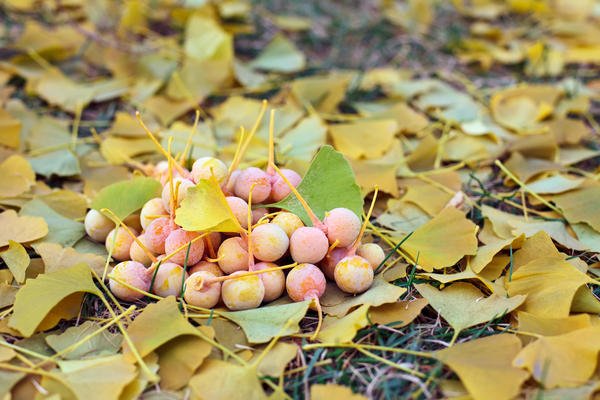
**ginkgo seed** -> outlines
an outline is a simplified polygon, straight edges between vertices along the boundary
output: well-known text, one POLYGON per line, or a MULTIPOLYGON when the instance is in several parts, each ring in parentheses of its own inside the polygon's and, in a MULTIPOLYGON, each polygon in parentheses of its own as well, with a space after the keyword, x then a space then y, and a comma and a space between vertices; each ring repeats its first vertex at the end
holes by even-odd
POLYGON ((361 293, 370 288, 373 282, 374 272, 369 262, 361 256, 354 255, 343 258, 336 266, 334 272, 335 282, 340 289, 345 292, 355 294, 361 293))
POLYGON ((328 240, 322 230, 314 227, 301 227, 295 230, 290 238, 290 252, 293 260, 299 263, 317 263, 323 259, 327 253, 328 249, 328 240))
POLYGON ((339 247, 346 247, 351 245, 355 241, 359 234, 361 229, 361 222, 357 215, 352 211, 346 208, 334 208, 326 214, 323 222, 326 227, 327 237, 331 244, 338 240, 339 247))
POLYGON ((244 310, 259 307, 263 300, 265 293, 265 288, 262 281, 258 275, 248 275, 237 277, 236 276, 244 273, 242 270, 229 275, 237 278, 226 280, 222 286, 222 299, 228 309, 233 310, 244 310))
MULTIPOLYGON (((111 275, 118 280, 123 282, 132 287, 148 293, 151 280, 144 265, 135 261, 125 261, 116 265, 112 270, 111 275)), ((112 293, 118 298, 122 300, 131 302, 143 298, 144 294, 122 284, 111 278, 109 281, 109 287, 112 293)))

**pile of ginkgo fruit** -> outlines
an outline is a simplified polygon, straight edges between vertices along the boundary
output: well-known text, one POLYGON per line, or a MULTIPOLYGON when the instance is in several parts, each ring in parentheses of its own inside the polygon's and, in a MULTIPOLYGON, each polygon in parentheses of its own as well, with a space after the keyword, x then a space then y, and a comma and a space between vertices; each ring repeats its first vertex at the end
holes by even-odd
MULTIPOLYGON (((238 170, 239 157, 235 156, 231 166, 212 156, 196 159, 189 171, 162 149, 168 158, 145 171, 163 184, 162 196, 147 201, 140 212, 121 221, 109 210, 90 210, 85 217, 85 230, 92 240, 105 243, 110 256, 118 262, 109 276, 109 286, 114 296, 125 301, 136 301, 151 293, 158 296, 181 296, 189 306, 209 309, 222 304, 231 310, 251 309, 281 297, 285 290, 293 301, 314 300, 315 307, 320 311, 319 299, 325 291, 327 279, 334 281, 342 291, 352 294, 364 292, 373 285, 374 271, 385 259, 384 251, 378 244, 361 242, 374 202, 364 222, 350 209, 341 207, 329 210, 321 222, 296 189, 303 178, 294 170, 277 167, 273 161, 273 139, 271 132, 269 164, 265 170, 254 167, 238 170), (188 231, 176 223, 176 211, 189 194, 188 190, 203 181, 211 181, 215 190, 220 190, 240 232, 188 231), (288 196, 295 196, 310 218, 313 226, 306 226, 296 214, 280 209, 264 206, 280 201, 288 196)), ((147 131, 159 147, 158 141, 147 131)))

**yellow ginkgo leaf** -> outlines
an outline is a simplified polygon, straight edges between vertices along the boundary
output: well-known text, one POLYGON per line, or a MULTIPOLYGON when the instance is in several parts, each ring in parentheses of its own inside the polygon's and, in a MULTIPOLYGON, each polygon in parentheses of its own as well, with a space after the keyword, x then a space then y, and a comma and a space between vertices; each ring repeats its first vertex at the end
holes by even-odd
POLYGON ((54 243, 42 242, 33 246, 35 250, 42 258, 44 265, 44 271, 47 273, 65 269, 79 263, 85 263, 100 276, 103 274, 106 261, 104 257, 96 254, 88 253, 81 253, 71 247, 64 247, 59 244, 54 243))
POLYGON ((152 153, 156 151, 156 148, 153 142, 147 138, 125 138, 110 136, 101 142, 100 147, 100 151, 102 155, 110 164, 117 165, 126 163, 133 157, 147 153, 152 153))
POLYGON ((574 387, 584 384, 593 374, 596 368, 600 346, 600 326, 577 330, 557 336, 542 337, 523 348, 513 361, 513 365, 520 368, 525 368, 531 372, 532 376, 546 388, 563 387, 574 387))
POLYGON ((354 400, 366 400, 367 398, 362 395, 353 393, 351 389, 347 387, 335 384, 313 384, 310 389, 310 400, 331 400, 335 399, 354 400))
POLYGON ((427 284, 414 285, 421 295, 427 299, 432 307, 455 329, 455 334, 469 327, 498 318, 510 312, 523 303, 525 296, 518 295, 508 298, 493 294, 487 297, 476 287, 468 283, 462 282, 458 282, 448 287, 443 290, 439 290, 427 284))
POLYGON ((600 193, 600 186, 591 186, 585 188, 572 191, 552 197, 552 201, 562 210, 566 219, 571 223, 584 222, 588 224, 597 231, 600 231, 600 206, 598 200, 600 193))
POLYGON ((260 358, 261 360, 258 366, 258 372, 263 375, 273 376, 277 377, 282 375, 287 365, 297 356, 299 347, 293 343, 279 342, 272 347, 263 358, 262 355, 264 348, 260 351, 255 351, 252 359, 248 360, 251 365, 256 359, 260 358))
POLYGON ((181 205, 176 211, 176 215, 175 222, 184 229, 188 231, 231 232, 240 232, 243 230, 228 204, 216 178, 213 177, 208 180, 202 180, 194 187, 189 188, 186 198, 182 201, 181 205))
POLYGON ((20 195, 30 189, 35 184, 35 173, 30 164, 26 159, 19 155, 13 155, 4 160, 0 165, 0 175, 2 178, 0 181, 0 197, 12 197, 20 195))
POLYGON ((22 283, 25 279, 25 272, 30 263, 30 258, 24 247, 19 243, 9 239, 9 244, 8 249, 0 253, 0 257, 6 264, 17 282, 22 283))
POLYGON ((369 318, 373 323, 380 324, 389 325, 395 328, 403 327, 411 323, 415 318, 419 316, 424 307, 429 304, 428 300, 424 298, 419 299, 399 301, 395 303, 386 304, 376 307, 372 307, 369 311, 369 318))
POLYGON ((30 242, 48 235, 48 226, 45 220, 39 217, 23 216, 18 216, 14 210, 6 210, 0 214, 0 225, 3 229, 0 229, 0 247, 8 245, 10 240, 20 243, 30 242))
POLYGON ((394 119, 371 119, 369 120, 359 120, 348 123, 330 125, 329 130, 336 148, 346 155, 354 159, 365 158, 371 159, 380 157, 392 146, 395 135, 398 129, 398 125, 394 119))
POLYGON ((574 315, 562 318, 548 318, 536 316, 536 315, 520 311, 517 315, 519 332, 520 331, 547 336, 553 336, 565 334, 573 331, 592 327, 591 319, 589 314, 582 314, 574 315))
POLYGON ((405 251, 417 262, 419 267, 429 272, 453 265, 466 255, 474 255, 477 251, 477 239, 476 234, 478 227, 474 223, 467 219, 462 212, 452 207, 444 209, 430 221, 417 228, 401 247, 405 251))
POLYGON ((266 400, 267 398, 258 379, 257 372, 255 368, 238 365, 216 359, 209 359, 205 361, 196 375, 190 379, 189 384, 192 394, 192 398, 197 399, 226 400, 236 399, 253 400, 266 400))
POLYGON ((528 296, 523 305, 523 310, 538 316, 552 318, 562 318, 568 316, 575 293, 581 286, 594 281, 589 277, 578 270, 566 261, 553 257, 539 257, 520 267, 518 271, 514 272, 505 285, 510 296, 523 295, 528 296))
POLYGON ((318 340, 325 343, 347 343, 352 341, 358 330, 370 324, 367 315, 369 308, 369 304, 365 304, 342 318, 326 317, 323 323, 323 327, 317 337, 318 340))
POLYGON ((20 140, 21 122, 17 119, 10 115, 6 110, 0 109, 0 145, 12 148, 16 148, 20 145, 20 140))
POLYGON ((511 365, 513 359, 521 349, 521 343, 516 335, 504 334, 499 334, 461 343, 435 353, 436 358, 451 368, 459 377, 474 400, 506 400, 514 398, 519 392, 521 386, 530 374, 511 365))

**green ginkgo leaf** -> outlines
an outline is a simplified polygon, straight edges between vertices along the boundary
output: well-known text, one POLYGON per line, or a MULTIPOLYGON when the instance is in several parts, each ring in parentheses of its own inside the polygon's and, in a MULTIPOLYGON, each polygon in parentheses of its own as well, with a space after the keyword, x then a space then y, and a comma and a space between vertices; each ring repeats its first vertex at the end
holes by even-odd
MULTIPOLYGON (((363 213, 363 199, 360 188, 356 182, 351 166, 341 153, 326 145, 321 148, 313 160, 308 170, 297 189, 309 205, 318 218, 323 219, 326 212, 338 207, 344 207, 349 209, 359 216, 363 213)), ((310 218, 296 197, 292 193, 281 201, 270 206, 284 209, 294 213, 300 217, 305 224, 312 225, 310 218)))
POLYGON ((150 199, 160 196, 162 188, 159 182, 152 178, 146 177, 138 177, 130 180, 118 182, 103 188, 96 196, 92 202, 91 207, 99 211, 105 208, 110 210, 118 217, 123 219, 132 213, 138 210, 150 199))

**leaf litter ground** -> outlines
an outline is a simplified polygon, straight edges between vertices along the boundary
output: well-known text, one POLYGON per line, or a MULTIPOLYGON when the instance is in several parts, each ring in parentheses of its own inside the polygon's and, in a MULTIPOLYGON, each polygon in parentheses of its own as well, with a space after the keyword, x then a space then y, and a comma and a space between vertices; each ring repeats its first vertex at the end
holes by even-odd
MULTIPOLYGON (((17 398, 47 397, 120 399, 135 398, 378 398, 591 398, 600 385, 597 370, 598 341, 600 224, 598 220, 598 101, 600 52, 598 2, 455 2, 452 6, 432 1, 331 3, 230 1, 204 5, 131 1, 116 9, 107 2, 44 2, 8 0, 1 8, 0 119, 0 253, 4 268, 0 270, 1 392, 17 398), (190 160, 213 155, 230 162, 235 152, 240 125, 250 131, 266 98, 275 111, 276 163, 305 173, 318 149, 330 143, 348 159, 367 204, 376 185, 381 192, 366 236, 383 245, 388 255, 370 290, 352 298, 330 284, 321 301, 326 317, 316 343, 309 340, 318 320, 307 304, 281 301, 249 311, 195 310, 171 297, 162 300, 149 297, 132 305, 116 302, 104 284, 106 249, 84 236, 82 223, 87 207, 109 208, 123 219, 156 193, 146 177, 151 165, 163 159, 134 116, 137 109, 166 149, 170 139, 173 155, 184 151, 191 135, 190 160), (193 128, 195 110, 201 112, 199 125, 193 128)), ((269 126, 263 121, 248 148, 242 165, 266 165, 269 126)), ((318 175, 303 193, 319 214, 332 207, 325 196, 309 197, 316 186, 328 194, 318 175)), ((286 207, 303 213, 294 200, 286 207)))

